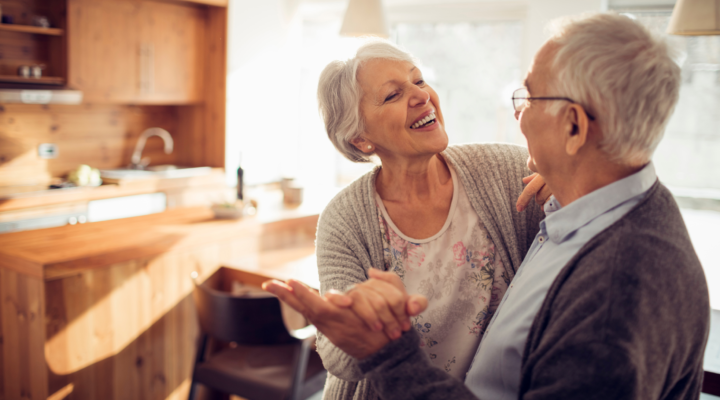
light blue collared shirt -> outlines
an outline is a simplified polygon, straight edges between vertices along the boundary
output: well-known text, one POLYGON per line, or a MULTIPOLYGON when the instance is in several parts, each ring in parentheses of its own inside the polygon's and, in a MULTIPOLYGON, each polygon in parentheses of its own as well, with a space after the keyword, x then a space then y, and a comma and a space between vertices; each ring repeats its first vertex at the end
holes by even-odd
POLYGON ((638 204, 657 179, 653 164, 649 163, 640 171, 586 195, 563 208, 553 196, 545 206, 546 218, 540 222, 540 230, 502 300, 485 333, 465 380, 466 386, 482 400, 517 400, 521 375, 521 362, 525 345, 531 325, 544 300, 551 285, 561 270, 578 251, 590 240, 622 217, 638 204))

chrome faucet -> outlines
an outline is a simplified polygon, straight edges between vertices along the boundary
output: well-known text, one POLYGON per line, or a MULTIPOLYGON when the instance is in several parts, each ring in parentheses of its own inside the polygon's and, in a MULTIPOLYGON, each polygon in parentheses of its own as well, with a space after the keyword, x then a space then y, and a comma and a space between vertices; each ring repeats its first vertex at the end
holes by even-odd
POLYGON ((164 142, 164 152, 168 154, 172 153, 174 143, 170 133, 161 128, 154 127, 145 130, 139 137, 132 155, 131 160, 130 169, 134 169, 143 170, 148 165, 150 161, 148 157, 142 159, 142 152, 145 146, 147 139, 154 136, 160 137, 164 142))

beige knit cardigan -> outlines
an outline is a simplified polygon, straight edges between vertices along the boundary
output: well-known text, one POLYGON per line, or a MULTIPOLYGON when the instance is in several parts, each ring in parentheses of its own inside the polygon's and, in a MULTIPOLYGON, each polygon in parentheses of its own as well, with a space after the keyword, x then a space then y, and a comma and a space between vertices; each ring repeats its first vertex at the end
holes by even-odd
MULTIPOLYGON (((522 214, 516 211, 515 204, 523 188, 521 179, 531 173, 526 165, 528 154, 526 148, 508 144, 470 144, 449 147, 441 154, 455 169, 465 189, 473 208, 492 239, 508 277, 513 278, 538 230, 538 225, 544 214, 534 201, 522 214)), ((384 270, 383 251, 375 197, 375 179, 381 167, 377 167, 341 191, 328 205, 320 216, 317 232, 317 260, 322 294, 331 289, 344 290, 351 285, 368 279, 368 270, 372 267, 384 270)), ((364 378, 355 359, 336 347, 323 334, 318 334, 318 351, 329 374, 325 387, 323 399, 365 400, 378 398, 371 386, 364 378)))

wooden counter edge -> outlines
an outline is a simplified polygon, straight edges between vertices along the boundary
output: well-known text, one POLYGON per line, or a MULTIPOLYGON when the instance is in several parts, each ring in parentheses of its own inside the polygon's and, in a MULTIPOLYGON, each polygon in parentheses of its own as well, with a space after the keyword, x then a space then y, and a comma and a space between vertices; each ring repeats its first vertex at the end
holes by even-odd
POLYGON ((36 192, 22 193, 14 195, 8 195, 0 198, 0 212, 18 210, 26 208, 46 206, 74 202, 80 202, 160 192, 173 189, 203 186, 214 183, 224 184, 224 170, 220 168, 213 168, 211 174, 195 177, 161 179, 163 178, 141 179, 119 184, 108 184, 95 187, 82 187, 67 189, 53 189, 36 192))
POLYGON ((4 268, 26 276, 42 279, 44 278, 44 265, 10 254, 2 253, 0 256, 0 268, 4 268))

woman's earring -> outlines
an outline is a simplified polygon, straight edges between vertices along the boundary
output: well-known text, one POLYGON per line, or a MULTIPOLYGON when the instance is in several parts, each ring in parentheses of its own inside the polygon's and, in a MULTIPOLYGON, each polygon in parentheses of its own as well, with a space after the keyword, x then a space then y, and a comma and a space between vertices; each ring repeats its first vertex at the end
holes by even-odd
POLYGON ((373 146, 369 145, 367 147, 368 150, 372 149, 372 147, 373 146))

